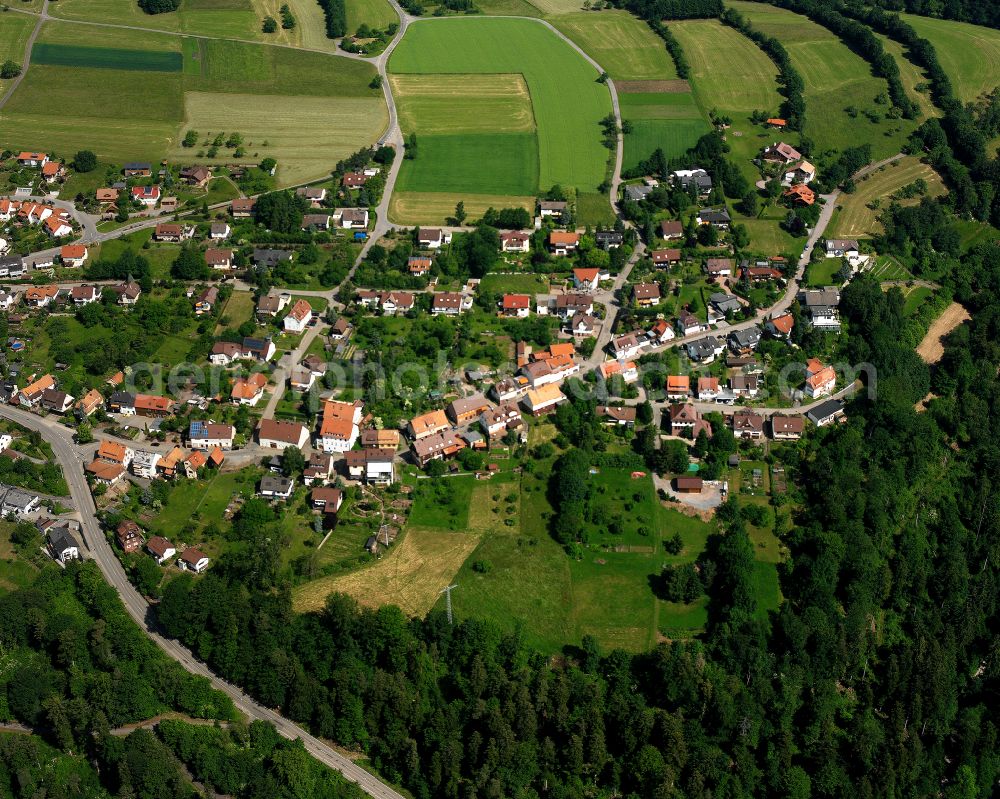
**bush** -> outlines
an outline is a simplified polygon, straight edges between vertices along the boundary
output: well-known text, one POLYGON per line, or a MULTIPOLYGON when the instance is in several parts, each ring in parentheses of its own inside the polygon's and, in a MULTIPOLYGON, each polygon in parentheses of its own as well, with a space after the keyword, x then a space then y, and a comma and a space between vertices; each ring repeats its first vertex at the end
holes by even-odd
POLYGON ((73 165, 77 172, 86 173, 93 171, 97 166, 97 157, 92 151, 86 150, 81 150, 74 155, 73 165))

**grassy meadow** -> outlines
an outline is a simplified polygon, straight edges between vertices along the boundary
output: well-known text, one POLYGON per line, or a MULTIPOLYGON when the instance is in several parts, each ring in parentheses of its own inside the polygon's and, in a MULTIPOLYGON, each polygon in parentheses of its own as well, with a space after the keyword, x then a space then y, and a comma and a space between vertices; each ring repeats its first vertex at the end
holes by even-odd
POLYGON ((438 222, 452 215, 458 202, 462 201, 470 219, 477 219, 489 208, 523 207, 531 213, 535 210, 535 193, 524 195, 496 195, 492 194, 407 191, 401 191, 399 181, 391 197, 389 207, 389 217, 398 224, 411 225, 438 222))
POLYGON ((649 156, 657 147, 662 148, 667 157, 679 156, 696 143, 701 136, 710 131, 710 127, 694 100, 694 96, 688 92, 642 92, 638 93, 619 93, 619 100, 622 118, 632 123, 632 132, 624 136, 623 168, 630 169, 649 156))
POLYGON ((528 87, 520 74, 473 75, 393 75, 390 79, 401 126, 406 131, 419 129, 424 135, 470 133, 521 132, 534 132, 536 127, 528 87))
MULTIPOLYGON (((159 160, 165 157, 188 162, 210 162, 197 154, 201 148, 182 149, 179 143, 189 128, 202 134, 238 131, 243 137, 247 158, 275 157, 279 162, 278 181, 286 185, 326 175, 338 160, 378 138, 388 121, 382 91, 368 87, 375 71, 371 64, 309 52, 229 41, 215 41, 139 31, 87 26, 87 46, 78 45, 81 26, 51 21, 42 27, 32 64, 21 86, 0 115, 0 136, 14 147, 39 147, 64 154, 86 146, 106 161, 159 160), (121 124, 108 124, 108 119, 121 120, 121 124)), ((227 159, 224 151, 214 161, 227 159)))
MULTIPOLYGON (((604 180, 609 151, 601 146, 599 120, 611 110, 609 90, 597 82, 596 70, 544 26, 527 20, 499 19, 451 19, 413 24, 389 61, 392 76, 521 74, 529 92, 536 131, 534 135, 516 132, 524 127, 519 115, 491 133, 471 132, 437 136, 425 134, 441 124, 437 114, 429 114, 418 82, 408 84, 418 89, 416 105, 409 102, 403 81, 399 102, 413 110, 403 133, 415 132, 418 137, 418 157, 403 163, 398 184, 402 192, 528 195, 557 183, 591 192, 604 180), (537 171, 532 182, 528 176, 529 162, 534 158, 537 171), (536 150, 532 150, 529 137, 537 139, 536 150)), ((462 102, 451 116, 451 129, 458 132, 476 126, 475 105, 462 102)))
MULTIPOLYGON (((4 23, 0 28, 0 62, 12 60, 19 64, 23 62, 24 54, 27 41, 36 22, 35 18, 27 15, 15 14, 5 14, 4 23)), ((6 92, 10 82, 6 80, 0 80, 0 95, 6 92)))
MULTIPOLYGON (((845 238, 869 237, 880 233, 884 230, 876 218, 881 210, 888 207, 893 193, 919 179, 923 179, 928 185, 927 196, 941 196, 945 191, 941 178, 929 165, 922 163, 916 156, 909 156, 888 165, 858 183, 854 194, 840 194, 838 205, 828 231, 828 235, 845 238), (879 208, 873 207, 877 201, 879 208)), ((917 196, 899 201, 903 205, 913 205, 919 203, 921 198, 917 196)))
POLYGON ((975 100, 993 91, 1000 83, 1000 31, 966 23, 907 14, 902 14, 903 19, 913 27, 918 35, 930 41, 934 46, 942 67, 950 78, 958 98, 966 102, 975 100))
POLYGON ((624 10, 605 10, 601 11, 588 11, 557 16, 550 19, 554 25, 577 44, 606 71, 612 79, 637 80, 660 80, 677 79, 676 70, 663 42, 643 21, 624 10))
MULTIPOLYGON (((367 24, 370 28, 383 29, 390 24, 398 21, 398 17, 387 0, 346 0, 347 27, 348 33, 353 34, 361 24, 367 24)), ((313 5, 319 5, 313 1, 313 5)))
POLYGON ((806 126, 804 134, 814 141, 817 155, 866 143, 872 146, 874 161, 897 153, 915 126, 915 121, 885 119, 888 106, 875 103, 875 97, 887 93, 886 81, 873 76, 869 64, 853 52, 831 32, 799 14, 762 3, 728 0, 727 4, 740 12, 761 32, 777 37, 787 49, 792 61, 805 82, 806 126), (880 118, 877 122, 868 121, 865 112, 877 113, 880 118), (858 110, 853 118, 848 111, 851 107, 858 110))

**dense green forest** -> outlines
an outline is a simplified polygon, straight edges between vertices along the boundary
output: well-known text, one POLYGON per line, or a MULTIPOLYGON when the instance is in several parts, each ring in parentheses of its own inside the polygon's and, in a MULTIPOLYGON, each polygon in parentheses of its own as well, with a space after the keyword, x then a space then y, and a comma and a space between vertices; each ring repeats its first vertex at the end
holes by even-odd
MULTIPOLYGON (((988 796, 1000 773, 1000 738, 993 710, 1000 702, 1000 662, 996 646, 1000 541, 1000 499, 993 487, 1000 451, 991 437, 977 434, 999 426, 1000 247, 994 242, 962 255, 937 252, 947 268, 944 287, 973 311, 973 321, 950 336, 943 361, 931 369, 912 351, 913 330, 898 290, 884 292, 875 280, 859 277, 844 292, 842 309, 848 328, 845 357, 877 367, 874 395, 852 402, 848 423, 822 430, 792 467, 807 498, 786 541, 791 553, 781 572, 784 603, 766 622, 757 615, 752 580, 753 555, 739 508, 725 506, 721 530, 708 544, 699 580, 710 601, 709 627, 701 640, 665 643, 649 653, 603 652, 588 638, 554 662, 527 647, 519 635, 470 618, 450 627, 441 613, 408 620, 396 608, 362 609, 345 597, 333 596, 320 614, 293 614, 287 585, 224 562, 199 581, 185 574, 168 584, 158 613, 163 625, 222 673, 322 736, 365 750, 380 771, 421 797, 817 797, 988 796), (938 396, 922 414, 913 405, 931 390, 938 396)), ((915 258, 935 245, 912 236, 922 225, 893 207, 887 245, 915 258)))

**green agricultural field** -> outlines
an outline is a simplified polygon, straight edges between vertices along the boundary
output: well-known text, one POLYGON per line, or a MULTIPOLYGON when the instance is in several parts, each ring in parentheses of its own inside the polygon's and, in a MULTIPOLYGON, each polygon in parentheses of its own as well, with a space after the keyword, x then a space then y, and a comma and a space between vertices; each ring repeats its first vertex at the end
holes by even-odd
MULTIPOLYGON (((36 21, 32 16, 18 14, 6 14, 3 18, 3 24, 0 28, 0 61, 12 60, 19 64, 23 62, 25 49, 28 39, 36 21)), ((0 94, 6 91, 8 81, 0 81, 0 94)))
POLYGON ((871 145, 874 160, 897 153, 915 126, 915 121, 885 119, 886 106, 875 103, 875 97, 887 93, 886 81, 873 76, 869 64, 853 52, 831 32, 796 13, 762 3, 728 0, 727 4, 740 12, 761 32, 777 37, 787 49, 794 65, 805 82, 806 120, 805 135, 814 141, 817 154, 867 143, 871 145), (871 122, 865 115, 866 111, 879 115, 879 121, 871 122), (858 110, 854 118, 847 112, 850 107, 858 110))
POLYGON ((499 75, 394 75, 390 79, 399 117, 400 126, 407 131, 419 129, 424 135, 469 133, 534 132, 536 127, 528 87, 520 74, 499 75))
POLYGON ((398 21, 398 17, 387 0, 346 0, 347 24, 347 31, 353 34, 361 24, 367 24, 370 28, 383 29, 390 24, 398 21))
MULTIPOLYGON (((535 210, 535 194, 523 195, 499 195, 470 193, 426 192, 400 191, 398 182, 389 203, 389 217, 396 223, 409 225, 438 222, 453 214, 457 203, 461 200, 470 219, 480 218, 488 208, 506 208, 523 207, 531 213, 535 210)), ((608 206, 606 197, 603 205, 608 206)))
MULTIPOLYGON (((846 238, 869 237, 880 233, 884 230, 877 218, 878 214, 892 202, 891 195, 903 187, 913 183, 918 179, 923 179, 928 185, 927 196, 936 197, 945 193, 945 188, 939 175, 929 165, 922 163, 916 156, 908 156, 885 167, 858 183, 857 188, 852 194, 840 194, 838 205, 827 235, 846 238)), ((919 203, 921 198, 918 196, 898 201, 903 205, 913 205, 919 203)))
POLYGON ((806 281, 806 285, 812 287, 821 287, 839 284, 837 276, 843 266, 843 261, 839 258, 826 258, 810 264, 807 269, 806 281))
POLYGON ((913 27, 918 35, 930 41, 934 46, 942 67, 948 75, 954 87, 956 95, 963 101, 972 101, 993 91, 1000 83, 1000 31, 961 22, 904 14, 902 18, 913 27))
POLYGON ((562 15, 551 20, 554 25, 575 42, 609 74, 612 79, 637 80, 660 80, 677 79, 676 70, 663 42, 643 21, 624 10, 606 10, 597 12, 591 11, 562 15))
MULTIPOLYGON (((400 190, 413 192, 462 191, 480 194, 529 194, 557 183, 591 192, 605 179, 608 151, 601 145, 599 121, 611 110, 608 88, 596 82, 597 72, 567 44, 542 25, 528 20, 500 19, 455 19, 413 23, 388 64, 393 75, 521 74, 528 87, 536 126, 537 156, 533 156, 526 134, 467 134, 437 138, 424 135, 420 117, 411 131, 418 135, 418 158, 404 162, 399 179, 400 190), (536 180, 530 186, 526 175, 528 160, 536 157, 536 180), (486 145, 503 148, 489 154, 486 145)), ((427 119, 429 127, 440 123, 427 119)))
POLYGON ((696 143, 699 138, 711 129, 696 103, 691 93, 671 92, 656 93, 626 93, 618 95, 622 117, 632 123, 632 132, 624 136, 623 168, 630 169, 649 156, 656 149, 661 147, 668 158, 679 156, 696 143))
MULTIPOLYGON (((698 103, 705 109, 717 108, 721 113, 742 117, 757 109, 776 113, 781 102, 776 83, 777 70, 772 61, 752 42, 737 31, 714 20, 689 20, 671 23, 670 28, 680 43, 691 68, 690 81, 698 103), (734 69, 733 64, 738 64, 740 69, 734 69)), ((742 118, 733 122, 744 122, 742 118)))
POLYGON ((32 52, 32 63, 62 66, 95 68, 151 72, 181 72, 182 58, 180 52, 170 52, 146 50, 135 50, 46 43, 37 43, 32 52))
POLYGON ((530 195, 538 188, 538 141, 532 133, 462 134, 424 136, 419 138, 419 156, 415 159, 404 163, 396 185, 400 191, 418 191, 431 187, 440 192, 460 193, 465 192, 475 193, 480 192, 503 195, 530 195))
POLYGON ((900 72, 900 79, 909 96, 917 102, 924 117, 931 116, 940 116, 941 112, 934 104, 931 98, 926 75, 920 67, 910 61, 903 46, 894 40, 880 34, 876 33, 887 53, 891 55, 896 61, 900 72), (918 91, 917 86, 922 84, 925 86, 924 91, 918 91))
POLYGON ((609 199, 607 195, 594 192, 577 192, 576 197, 576 217, 578 224, 585 226, 610 225, 614 223, 615 216, 609 203, 609 199))
POLYGON ((525 293, 529 294, 546 293, 549 289, 549 281, 541 275, 492 273, 485 275, 482 279, 479 287, 481 292, 506 293, 525 293))
POLYGON ((76 46, 81 26, 54 21, 44 25, 36 49, 42 54, 0 116, 0 136, 12 146, 37 147, 68 153, 85 146, 106 161, 148 160, 209 161, 196 150, 179 147, 185 131, 241 133, 248 158, 271 156, 279 160, 278 181, 286 185, 326 175, 338 160, 375 140, 387 126, 387 115, 381 91, 368 86, 376 72, 369 63, 309 52, 237 42, 194 39, 137 31, 87 26, 87 47, 76 46), (145 72, 140 80, 135 70, 171 65, 177 72, 145 72), (73 67, 44 62, 79 63, 73 67), (108 124, 108 119, 121 120, 121 124, 108 124))

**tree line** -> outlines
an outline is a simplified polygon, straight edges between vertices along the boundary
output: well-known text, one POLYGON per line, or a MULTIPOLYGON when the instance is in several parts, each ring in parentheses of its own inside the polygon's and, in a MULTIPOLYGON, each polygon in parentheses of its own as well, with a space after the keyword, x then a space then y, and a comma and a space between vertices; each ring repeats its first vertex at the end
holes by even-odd
POLYGON ((910 13, 972 23, 1000 29, 1000 7, 992 0, 935 0, 876 0, 873 4, 890 11, 905 11, 910 13))
POLYGON ((327 37, 333 39, 343 37, 347 35, 347 20, 345 0, 319 0, 319 4, 323 8, 326 24, 326 29, 327 37))

